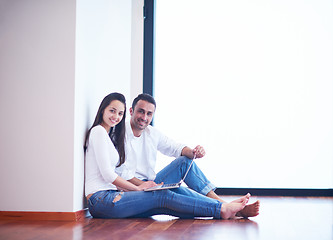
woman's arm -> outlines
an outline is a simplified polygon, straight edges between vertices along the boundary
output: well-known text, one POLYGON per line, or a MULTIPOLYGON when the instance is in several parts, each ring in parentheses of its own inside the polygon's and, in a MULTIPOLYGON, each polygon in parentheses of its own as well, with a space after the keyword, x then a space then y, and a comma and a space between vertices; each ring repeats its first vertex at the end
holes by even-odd
POLYGON ((117 187, 118 188, 124 191, 141 191, 147 188, 149 188, 157 185, 156 184, 156 183, 152 181, 141 181, 143 182, 139 185, 138 186, 124 179, 119 176, 118 176, 112 184, 116 185, 117 187))
POLYGON ((144 183, 145 182, 135 177, 133 177, 133 178, 128 180, 128 181, 137 186, 138 186, 144 183))
POLYGON ((117 175, 115 171, 115 167, 118 163, 119 156, 118 153, 110 139, 105 129, 102 127, 96 126, 98 127, 93 128, 90 134, 89 143, 94 150, 97 165, 102 176, 105 181, 113 184, 119 189, 126 191, 140 191, 153 186, 157 184, 151 181, 146 182, 136 185, 132 183, 117 175))

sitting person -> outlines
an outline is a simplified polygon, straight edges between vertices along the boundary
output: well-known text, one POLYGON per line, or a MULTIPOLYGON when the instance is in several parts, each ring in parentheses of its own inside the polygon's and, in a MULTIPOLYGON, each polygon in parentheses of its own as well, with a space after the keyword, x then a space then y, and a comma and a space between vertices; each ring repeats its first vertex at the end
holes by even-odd
MULTIPOLYGON (((133 101, 130 111, 131 116, 130 121, 126 123, 126 157, 135 163, 131 166, 132 174, 129 170, 125 177, 135 185, 139 185, 148 180, 158 183, 162 182, 167 183, 175 183, 180 181, 183 177, 192 159, 196 154, 196 158, 201 158, 205 156, 205 151, 203 147, 199 145, 192 149, 184 145, 175 142, 161 133, 154 127, 150 125, 154 115, 156 107, 156 103, 153 97, 148 94, 139 94, 133 101), (168 156, 177 158, 158 173, 155 173, 155 168, 157 157, 157 150, 168 156)), ((216 188, 206 177, 194 162, 189 172, 184 181, 188 187, 196 192, 208 197, 227 203, 214 192, 216 188)), ((259 215, 259 200, 254 203, 248 205, 237 214, 237 216, 244 217, 253 217, 259 215)), ((172 191, 191 196, 193 196, 193 192, 183 186, 172 191)))
POLYGON ((157 214, 166 214, 176 216, 182 218, 207 217, 213 217, 217 219, 227 219, 234 218, 237 213, 243 209, 249 201, 250 195, 248 194, 230 203, 223 203, 215 199, 209 198, 193 191, 193 196, 186 195, 169 190, 163 190, 152 192, 146 192, 142 190, 158 185, 152 181, 144 181, 140 184, 134 184, 124 179, 121 175, 127 173, 127 167, 134 165, 126 157, 125 146, 125 127, 126 105, 124 95, 117 93, 111 93, 102 100, 92 127, 88 131, 85 142, 85 194, 87 198, 89 210, 92 216, 96 218, 113 218, 148 217, 157 214))

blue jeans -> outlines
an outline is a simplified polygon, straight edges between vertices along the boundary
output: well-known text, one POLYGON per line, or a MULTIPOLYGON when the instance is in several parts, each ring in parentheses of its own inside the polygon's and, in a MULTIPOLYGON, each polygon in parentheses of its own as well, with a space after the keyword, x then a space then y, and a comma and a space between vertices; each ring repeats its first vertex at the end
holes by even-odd
MULTIPOLYGON (((158 173, 157 173, 156 177, 154 181, 157 183, 165 182, 163 183, 177 183, 182 179, 186 172, 191 162, 189 158, 183 156, 178 158, 173 161, 158 173)), ((213 192, 216 188, 206 177, 196 164, 194 161, 184 181, 188 187, 196 192, 205 196, 212 190, 213 192)), ((193 191, 191 191, 187 188, 181 187, 178 189, 174 189, 175 192, 186 195, 192 196, 196 196, 198 195, 193 195, 193 191)))
POLYGON ((170 190, 163 190, 148 192, 140 191, 122 192, 115 190, 106 190, 97 192, 90 197, 88 201, 89 213, 96 218, 140 218, 147 217, 158 214, 167 214, 182 218, 207 217, 213 217, 217 219, 221 218, 220 214, 222 205, 222 203, 218 201, 204 196, 193 191, 194 196, 196 194, 199 196, 195 197, 189 196, 177 193, 170 190), (120 195, 120 199, 116 201, 115 198, 120 195))
MULTIPOLYGON (((121 192, 113 190, 100 191, 92 195, 88 201, 89 210, 92 216, 98 218, 138 218, 149 217, 158 214, 167 214, 182 218, 207 217, 212 217, 220 219, 220 214, 222 203, 217 200, 212 199, 205 196, 210 190, 215 190, 215 186, 210 183, 194 162, 186 177, 185 182, 189 188, 182 186, 176 189, 155 191, 151 192, 136 191, 130 192, 121 192), (119 194, 121 197, 119 201, 113 201, 119 194)), ((162 182, 167 183, 175 183, 180 181, 186 172, 191 161, 186 157, 179 157, 158 173, 154 181, 158 183, 162 182)))

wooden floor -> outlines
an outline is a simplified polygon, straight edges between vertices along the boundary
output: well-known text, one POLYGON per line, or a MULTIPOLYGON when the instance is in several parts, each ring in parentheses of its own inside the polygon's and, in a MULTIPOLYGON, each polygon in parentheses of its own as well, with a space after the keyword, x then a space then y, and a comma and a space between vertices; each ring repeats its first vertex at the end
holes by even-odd
MULTIPOLYGON (((123 219, 109 220, 87 218, 79 222, 34 221, 30 221, 0 220, 0 240, 7 240, 18 239, 22 240, 35 239, 48 240, 50 239, 63 240, 70 239, 68 240, 92 239, 96 240, 105 239, 133 239, 137 240, 142 239, 166 239, 170 240, 181 239, 211 240, 215 239, 252 240, 250 239, 289 240, 295 240, 299 239, 306 240, 333 240, 333 198, 305 198, 283 197, 257 197, 261 202, 261 211, 259 216, 248 220, 243 219, 239 220, 215 220, 209 219, 181 220, 168 216, 156 216, 151 219, 123 219)), ((229 201, 236 197, 222 197, 229 201)))

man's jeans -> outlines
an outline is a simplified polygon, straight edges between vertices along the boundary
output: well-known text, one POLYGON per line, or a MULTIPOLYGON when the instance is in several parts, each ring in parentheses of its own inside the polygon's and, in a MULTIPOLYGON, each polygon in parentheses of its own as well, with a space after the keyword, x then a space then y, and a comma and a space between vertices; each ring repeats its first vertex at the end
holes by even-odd
MULTIPOLYGON (((171 183, 177 183, 182 179, 186 172, 191 162, 189 158, 183 156, 176 159, 158 173, 157 174, 154 182, 158 183, 162 182, 166 184, 171 183)), ((201 194, 205 196, 212 190, 214 191, 216 188, 206 177, 196 164, 194 159, 194 161, 184 181, 188 187, 196 192, 201 194)), ((190 196, 196 196, 198 195, 193 195, 193 191, 189 190, 190 189, 183 187, 178 188, 180 189, 172 189, 177 193, 184 194, 190 196)))

